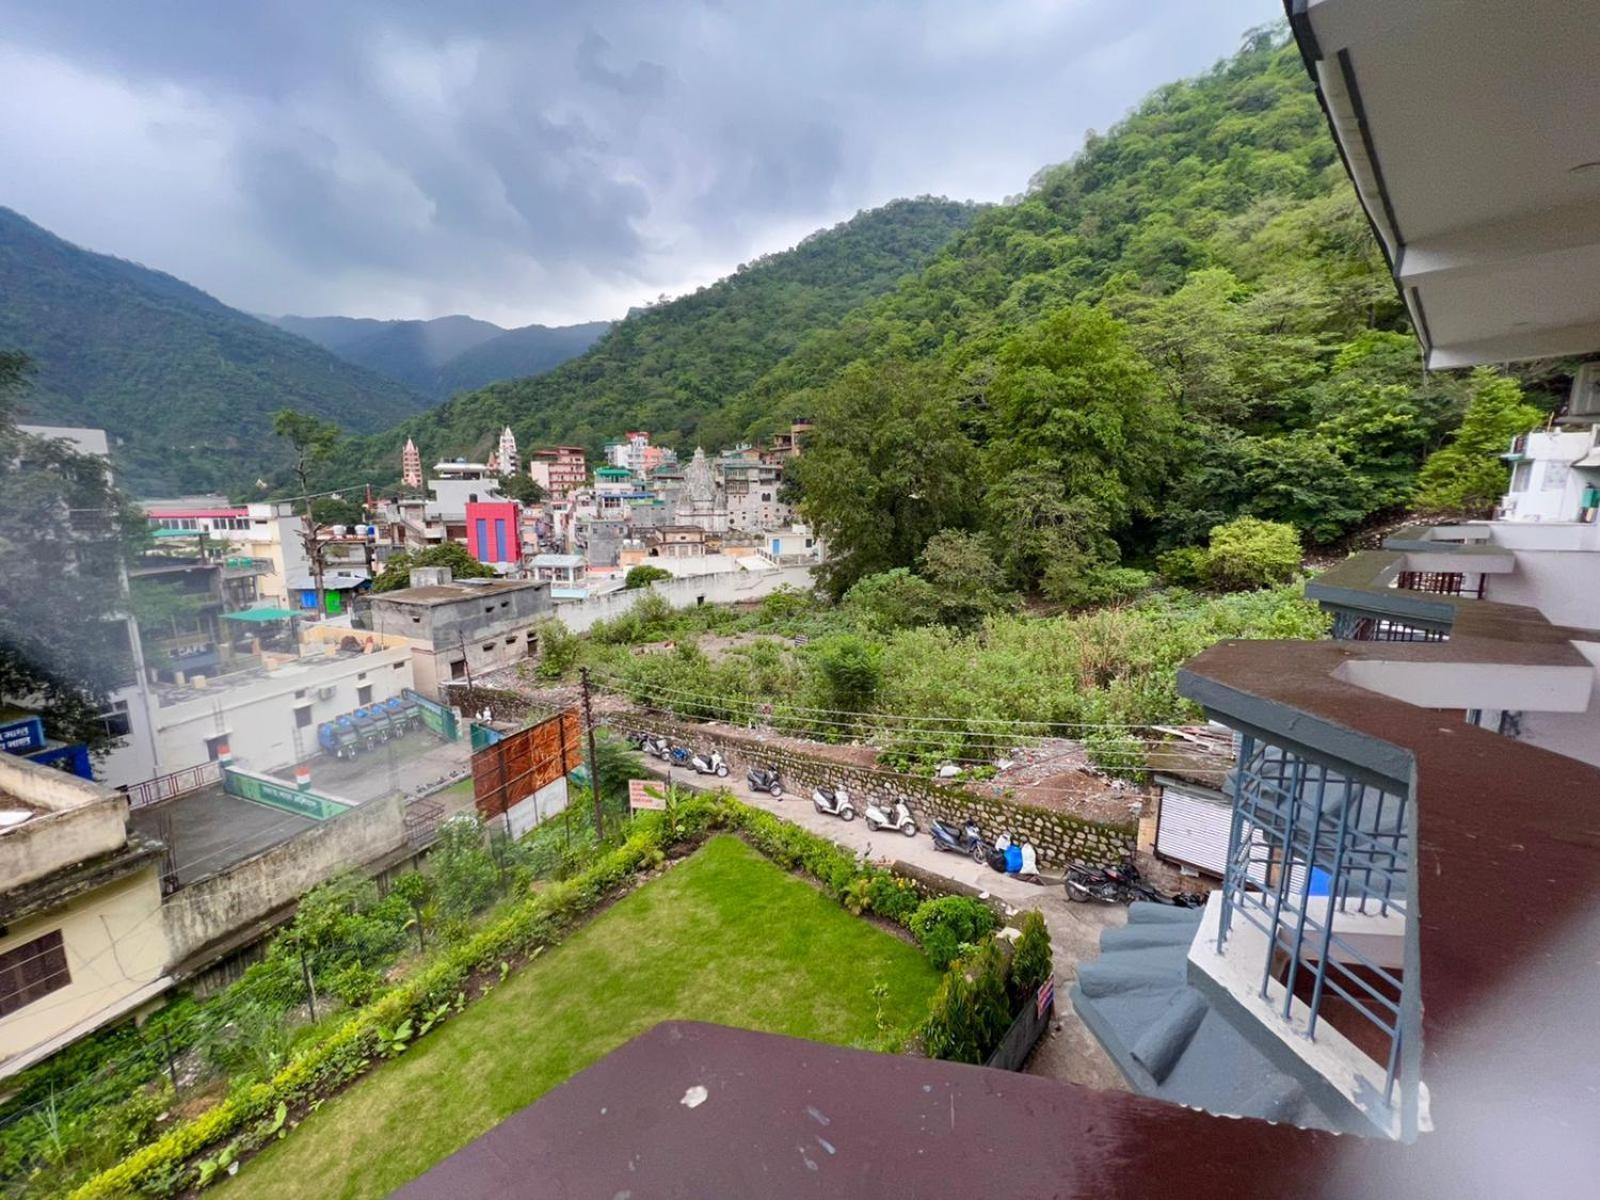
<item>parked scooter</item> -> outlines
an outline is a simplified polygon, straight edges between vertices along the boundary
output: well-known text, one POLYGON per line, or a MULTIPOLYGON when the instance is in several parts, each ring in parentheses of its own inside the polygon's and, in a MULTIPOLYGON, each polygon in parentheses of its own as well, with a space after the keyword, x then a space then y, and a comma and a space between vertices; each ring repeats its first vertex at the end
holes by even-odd
POLYGON ((781 799, 783 795, 783 788, 777 768, 752 765, 747 771, 747 780, 751 788, 757 791, 769 792, 773 797, 781 799))
POLYGON ((690 762, 695 771, 700 774, 707 774, 725 778, 729 773, 729 767, 718 750, 713 750, 711 754, 707 756, 699 752, 693 753, 690 762))
POLYGON ((882 804, 877 800, 869 797, 865 810, 865 819, 868 827, 874 831, 884 829, 896 829, 907 837, 915 836, 918 830, 908 807, 903 800, 896 800, 892 805, 882 804))
POLYGON ((642 752, 664 760, 669 760, 671 751, 671 744, 664 738, 654 734, 641 733, 638 747, 642 752))
POLYGON ((662 757, 672 765, 682 767, 690 767, 696 754, 688 748, 678 745, 671 745, 667 751, 662 757))
POLYGON ((841 784, 831 788, 818 788, 813 791, 813 802, 818 812, 828 815, 834 815, 845 821, 852 821, 856 815, 854 807, 846 789, 841 784))
POLYGON ((982 864, 987 861, 988 846, 975 819, 970 816, 960 830, 936 820, 931 821, 930 833, 936 850, 955 852, 968 855, 977 863, 982 864))

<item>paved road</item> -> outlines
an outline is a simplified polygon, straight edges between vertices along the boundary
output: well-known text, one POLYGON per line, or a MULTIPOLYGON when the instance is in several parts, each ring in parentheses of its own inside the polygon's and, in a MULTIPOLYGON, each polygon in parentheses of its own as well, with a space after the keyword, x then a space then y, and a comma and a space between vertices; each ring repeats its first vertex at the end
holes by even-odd
MULTIPOLYGON (((849 823, 818 812, 808 797, 789 794, 782 801, 748 788, 740 766, 725 781, 672 771, 673 781, 693 787, 725 786, 742 801, 771 812, 869 858, 893 858, 954 881, 974 887, 1005 902, 1015 910, 1036 909, 1044 916, 1052 940, 1058 996, 1056 1029, 1042 1041, 1029 1066, 1029 1072, 1102 1089, 1129 1090, 1126 1081, 1073 1009, 1067 993, 1077 973, 1078 962, 1098 956, 1098 938, 1104 928, 1125 923, 1127 909, 1118 905, 1082 905, 1067 901, 1061 886, 1043 887, 998 873, 963 856, 937 851, 925 830, 912 839, 895 832, 871 831, 860 817, 849 823)), ((666 770, 656 760, 643 759, 648 769, 659 774, 666 770)))

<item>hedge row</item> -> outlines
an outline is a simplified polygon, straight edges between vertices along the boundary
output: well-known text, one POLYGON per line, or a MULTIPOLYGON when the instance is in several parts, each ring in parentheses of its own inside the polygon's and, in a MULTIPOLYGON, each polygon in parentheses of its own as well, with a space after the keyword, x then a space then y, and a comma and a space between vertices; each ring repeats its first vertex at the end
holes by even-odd
POLYGON ((216 1172, 216 1158, 203 1171, 199 1159, 208 1150, 231 1161, 286 1132, 280 1105, 294 1111, 350 1082, 391 1050, 403 1025, 421 1035, 459 1009, 472 976, 526 955, 550 941, 640 873, 664 862, 667 851, 698 841, 713 830, 734 830, 778 866, 807 873, 853 913, 874 912, 913 931, 940 969, 972 940, 990 939, 995 917, 981 902, 957 895, 921 902, 911 884, 882 869, 867 866, 829 840, 724 795, 698 795, 672 803, 666 811, 638 814, 625 841, 576 877, 542 887, 471 938, 451 948, 299 1054, 271 1080, 242 1090, 84 1183, 73 1194, 73 1200, 98 1200, 135 1193, 165 1197, 209 1181, 216 1172))

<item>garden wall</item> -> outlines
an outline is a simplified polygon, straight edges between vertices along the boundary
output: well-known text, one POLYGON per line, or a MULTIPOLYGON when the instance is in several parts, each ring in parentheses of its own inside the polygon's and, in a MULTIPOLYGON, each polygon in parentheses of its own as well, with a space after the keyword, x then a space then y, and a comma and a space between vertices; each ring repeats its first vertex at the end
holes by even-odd
POLYGON ((688 724, 663 716, 636 714, 611 720, 618 733, 639 727, 697 749, 719 748, 735 776, 742 777, 748 764, 778 764, 786 790, 808 801, 813 788, 843 783, 856 799, 859 812, 868 796, 905 800, 925 831, 930 817, 957 824, 972 814, 988 838, 1005 831, 1034 843, 1041 864, 1063 870, 1068 863, 1083 862, 1101 865, 1121 862, 1134 853, 1137 830, 1136 822, 1113 825, 973 792, 957 784, 905 775, 876 768, 852 766, 772 744, 755 734, 688 724))
POLYGON ((240 932, 272 918, 276 912, 344 868, 364 868, 407 847, 403 797, 392 795, 356 806, 227 869, 182 888, 162 903, 162 918, 171 952, 171 962, 178 966, 203 964, 191 960, 236 941, 240 932))

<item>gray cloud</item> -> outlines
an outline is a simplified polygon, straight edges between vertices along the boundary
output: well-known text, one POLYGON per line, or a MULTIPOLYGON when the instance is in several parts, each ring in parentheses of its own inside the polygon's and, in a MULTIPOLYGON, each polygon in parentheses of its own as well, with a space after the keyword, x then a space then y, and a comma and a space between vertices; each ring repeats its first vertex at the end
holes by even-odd
POLYGON ((507 322, 612 316, 641 299, 688 289, 865 206, 920 192, 991 200, 1019 190, 1036 167, 1071 156, 1087 128, 1109 126, 1154 85, 1203 69, 1235 47, 1243 30, 1281 13, 1277 0, 1024 0, 730 5, 601 0, 590 3, 354 0, 198 7, 178 0, 53 4, 0 0, 0 201, 80 243, 168 270, 248 310, 421 316, 461 310, 507 322))

